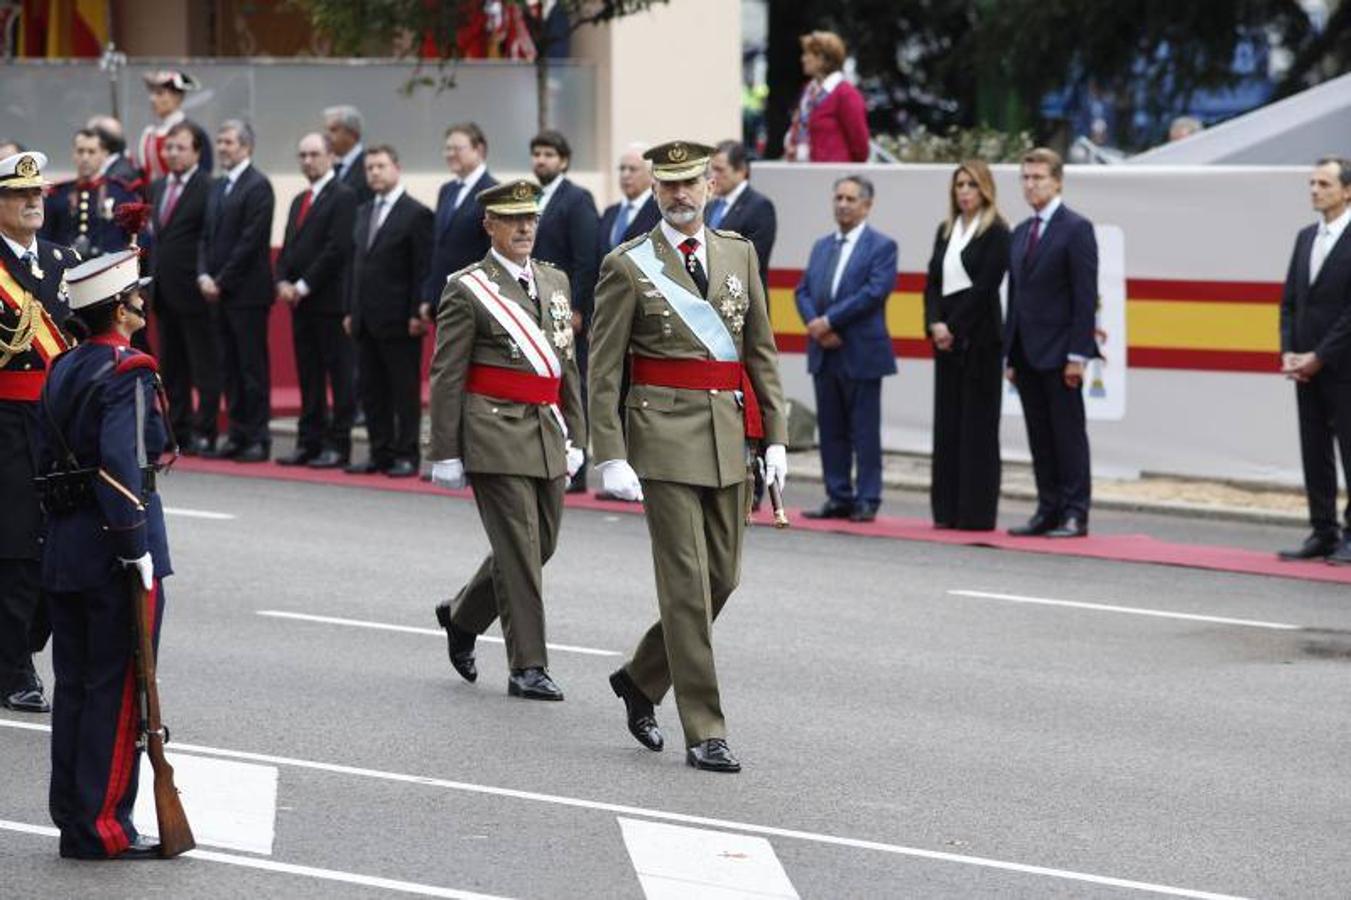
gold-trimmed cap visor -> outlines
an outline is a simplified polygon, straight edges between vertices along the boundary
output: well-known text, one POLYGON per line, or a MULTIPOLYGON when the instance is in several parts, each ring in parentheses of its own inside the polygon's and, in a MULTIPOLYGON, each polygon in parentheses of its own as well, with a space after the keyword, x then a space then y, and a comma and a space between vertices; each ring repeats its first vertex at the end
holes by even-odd
POLYGON ((48 165, 48 158, 40 152, 26 151, 0 159, 0 189, 17 190, 48 187, 50 183, 42 175, 42 170, 48 165))
POLYGON ((478 193, 475 198, 484 206, 486 211, 501 215, 514 215, 539 214, 539 199, 542 194, 542 188, 533 181, 519 179, 494 186, 478 193))
POLYGON ((715 148, 703 144, 686 141, 671 141, 651 148, 642 155, 652 163, 652 173, 654 178, 661 181, 683 181, 703 175, 711 158, 715 152, 715 148))
POLYGON ((114 300, 132 288, 146 286, 151 282, 151 278, 141 278, 139 270, 139 254, 132 249, 101 255, 66 270, 65 278, 69 291, 69 306, 72 312, 95 307, 114 300))

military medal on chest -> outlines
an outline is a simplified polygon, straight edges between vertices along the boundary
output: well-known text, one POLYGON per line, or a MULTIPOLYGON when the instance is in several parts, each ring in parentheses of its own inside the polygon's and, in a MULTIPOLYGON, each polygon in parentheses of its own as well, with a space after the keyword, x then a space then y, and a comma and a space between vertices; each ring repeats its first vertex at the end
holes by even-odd
POLYGON ((573 340, 573 334, 571 325, 572 315, 570 304, 565 294, 559 290, 555 290, 551 296, 549 302, 549 315, 552 321, 552 341, 566 359, 571 359, 574 353, 573 340))
POLYGON ((745 314, 749 307, 744 288, 739 278, 734 274, 729 274, 724 283, 724 295, 719 306, 719 312, 728 322, 730 330, 735 334, 740 334, 744 328, 745 314))

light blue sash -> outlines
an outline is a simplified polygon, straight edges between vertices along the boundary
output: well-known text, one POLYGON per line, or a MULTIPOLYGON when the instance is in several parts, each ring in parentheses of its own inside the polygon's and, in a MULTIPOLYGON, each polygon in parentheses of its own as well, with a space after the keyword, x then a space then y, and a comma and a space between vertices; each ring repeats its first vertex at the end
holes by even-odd
POLYGON ((670 304, 677 314, 718 361, 735 362, 740 359, 735 343, 723 319, 709 303, 666 275, 653 249, 653 241, 649 238, 626 253, 670 304))

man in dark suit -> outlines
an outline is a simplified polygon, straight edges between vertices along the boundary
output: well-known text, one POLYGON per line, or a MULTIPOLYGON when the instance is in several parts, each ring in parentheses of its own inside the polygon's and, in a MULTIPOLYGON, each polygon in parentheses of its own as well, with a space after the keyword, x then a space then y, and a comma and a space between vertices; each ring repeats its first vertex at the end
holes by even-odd
POLYGON ((875 197, 872 182, 863 176, 845 176, 834 184, 833 209, 838 231, 816 241, 794 298, 809 337, 807 360, 815 385, 822 466, 828 498, 820 508, 803 512, 807 518, 846 518, 858 522, 874 521, 880 504, 882 487, 880 422, 881 418, 881 379, 897 371, 885 316, 886 304, 896 282, 898 249, 896 242, 866 224, 875 197))
POLYGON ((362 142, 363 118, 359 110, 352 105, 339 105, 324 109, 325 132, 330 140, 334 159, 334 168, 337 179, 354 192, 358 205, 371 200, 373 193, 367 183, 365 173, 365 149, 362 142))
POLYGON ((488 148, 486 137, 474 122, 452 124, 446 131, 442 153, 454 178, 441 186, 436 207, 431 261, 426 285, 422 294, 421 314, 427 323, 434 321, 436 308, 450 274, 482 259, 487 253, 490 241, 484 226, 485 210, 476 195, 499 183, 487 170, 486 159, 488 148))
POLYGON ((270 457, 270 373, 268 343, 268 320, 275 287, 271 275, 270 238, 275 200, 269 180, 250 162, 255 140, 251 126, 240 120, 225 120, 217 131, 215 145, 224 173, 214 184, 209 198, 198 263, 198 283, 205 300, 220 307, 218 316, 229 424, 227 440, 210 454, 243 462, 263 462, 270 457))
POLYGON ((353 237, 354 248, 345 327, 356 341, 361 377, 361 395, 370 441, 370 457, 365 462, 349 464, 344 470, 350 474, 384 473, 393 478, 417 476, 419 464, 421 348, 427 325, 418 311, 427 276, 434 219, 433 212, 404 192, 396 150, 386 144, 368 149, 366 156, 367 180, 376 197, 358 209, 353 237))
POLYGON ((602 215, 597 232, 598 242, 597 259, 602 258, 621 243, 650 232, 661 221, 660 211, 652 192, 652 178, 649 166, 641 155, 649 148, 644 144, 636 143, 629 146, 619 157, 617 171, 622 199, 606 208, 602 215))
POLYGON ((34 442, 40 426, 38 402, 49 364, 68 346, 60 330, 69 312, 63 271, 79 261, 72 251, 38 238, 44 219, 43 190, 48 184, 41 172, 48 162, 44 154, 22 151, 0 160, 0 337, 5 345, 0 351, 0 495, 3 499, 3 513, 0 517, 0 705, 15 711, 41 713, 51 711, 31 656, 43 648, 51 629, 40 585, 43 518, 35 483, 39 449, 34 442))
POLYGON ((1027 523, 1008 530, 1014 536, 1079 537, 1087 535, 1091 488, 1091 470, 1082 387, 1085 363, 1098 355, 1094 332, 1098 292, 1098 252, 1092 223, 1062 204, 1063 164, 1058 154, 1046 148, 1036 148, 1023 155, 1020 172, 1024 196, 1035 214, 1015 228, 1011 244, 1005 341, 1008 355, 1006 376, 1016 386, 1023 408, 1038 495, 1037 510, 1027 523))
POLYGON ((710 163, 710 170, 715 196, 709 205, 708 224, 712 227, 736 232, 750 240, 756 249, 762 282, 767 291, 770 255, 775 241, 777 225, 775 208, 771 200, 749 185, 750 163, 742 141, 728 140, 719 144, 710 163))
POLYGON ((1303 468, 1312 532, 1300 547, 1279 553, 1283 559, 1310 559, 1324 557, 1335 564, 1351 565, 1351 502, 1344 515, 1345 527, 1339 532, 1336 507, 1337 483, 1334 444, 1339 449, 1347 482, 1351 486, 1351 238, 1347 234, 1351 218, 1351 160, 1330 157, 1319 160, 1309 180, 1311 200, 1321 220, 1298 233, 1284 288, 1280 319, 1283 374, 1295 381, 1303 468))
MULTIPOLYGON (((570 145, 563 134, 547 129, 531 139, 532 170, 543 189, 540 205, 541 210, 533 258, 560 268, 568 276, 571 290, 572 318, 577 363, 585 385, 588 367, 589 345, 587 334, 593 308, 594 291, 599 271, 598 237, 599 221, 593 196, 589 191, 571 182, 566 176, 571 157, 570 145)), ((569 493, 585 493, 587 472, 584 465, 574 476, 568 488, 569 493)), ((587 400, 583 390, 583 404, 587 400)))
POLYGON ((150 191, 153 236, 150 264, 161 376, 168 396, 170 425, 184 455, 211 453, 215 447, 222 386, 221 365, 214 318, 216 310, 207 303, 197 282, 198 251, 205 225, 207 205, 212 185, 211 175, 201 167, 201 156, 208 138, 203 129, 186 120, 172 127, 162 145, 170 174, 153 182, 150 191), (193 409, 194 389, 198 405, 193 409))
POLYGON ((301 409, 296 450, 277 461, 283 465, 308 465, 314 468, 333 468, 347 464, 350 457, 350 434, 355 410, 351 340, 342 328, 348 264, 352 253, 356 200, 354 192, 336 179, 327 137, 317 132, 303 136, 298 145, 298 163, 310 186, 293 200, 288 216, 283 246, 275 264, 277 296, 291 307, 293 344, 301 392, 301 409), (330 388, 333 396, 332 410, 327 403, 330 388))

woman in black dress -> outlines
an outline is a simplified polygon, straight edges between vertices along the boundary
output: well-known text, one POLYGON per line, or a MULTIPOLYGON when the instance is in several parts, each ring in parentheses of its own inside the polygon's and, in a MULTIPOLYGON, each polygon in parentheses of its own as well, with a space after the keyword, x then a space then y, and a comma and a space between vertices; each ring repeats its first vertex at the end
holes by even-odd
POLYGON ((1009 264, 1010 231, 997 206, 994 180, 988 165, 979 159, 964 162, 954 171, 949 192, 950 212, 937 231, 925 292, 925 322, 935 353, 934 429, 931 492, 932 515, 936 527, 987 531, 995 527, 1000 483, 999 425, 1003 386, 1002 320, 999 290, 1009 264))

